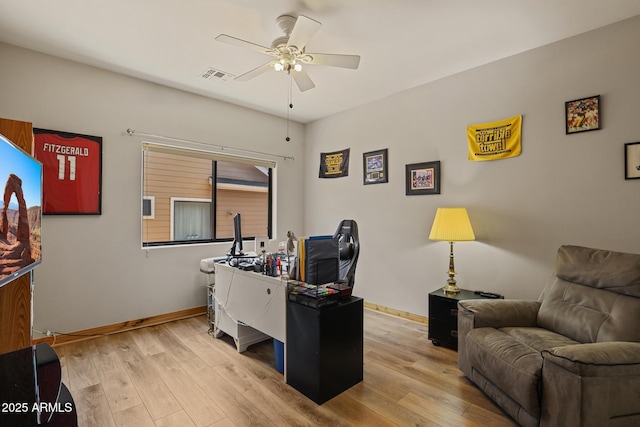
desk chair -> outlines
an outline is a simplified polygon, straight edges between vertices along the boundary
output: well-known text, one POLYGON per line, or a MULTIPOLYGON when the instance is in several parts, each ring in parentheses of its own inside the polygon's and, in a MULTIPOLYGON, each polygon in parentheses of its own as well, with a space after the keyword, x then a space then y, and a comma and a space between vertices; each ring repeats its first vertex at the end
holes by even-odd
POLYGON ((346 283, 352 289, 355 281, 355 272, 360 248, 357 222, 353 220, 346 219, 341 221, 333 237, 339 240, 339 281, 346 283))

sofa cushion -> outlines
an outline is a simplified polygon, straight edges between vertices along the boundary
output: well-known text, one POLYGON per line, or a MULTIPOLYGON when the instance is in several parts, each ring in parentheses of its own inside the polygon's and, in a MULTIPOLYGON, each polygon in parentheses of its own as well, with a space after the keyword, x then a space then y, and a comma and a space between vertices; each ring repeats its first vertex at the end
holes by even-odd
POLYGON ((558 346, 576 344, 573 340, 563 337, 550 331, 539 328, 506 328, 498 329, 486 327, 474 329, 469 332, 465 339, 466 350, 472 367, 484 377, 520 405, 533 416, 538 419, 540 412, 540 382, 542 375, 542 366, 543 360, 541 354, 542 349, 558 346))
POLYGON ((566 281, 611 291, 617 293, 636 297, 640 297, 640 255, 568 245, 559 247, 556 259, 555 272, 556 276, 566 281))
POLYGON ((557 278, 545 291, 545 295, 538 312, 538 326, 542 327, 566 336, 582 343, 596 342, 598 330, 609 315, 612 306, 618 294, 570 282, 557 278))
POLYGON ((628 328, 628 324, 640 324, 640 255, 574 246, 561 246, 557 253, 554 279, 547 285, 540 298, 541 304, 537 320, 538 326, 546 328, 582 343, 588 343, 610 341, 640 341, 640 328, 628 328))
POLYGON ((542 328, 535 328, 531 327, 527 328, 515 327, 507 327, 499 329, 500 331, 510 336, 517 341, 530 347, 539 352, 551 349, 570 345, 579 344, 578 342, 562 335, 542 328))
POLYGON ((557 278, 546 289, 538 314, 538 326, 554 331, 582 343, 587 343, 611 341, 640 341, 640 328, 632 328, 628 325, 640 325, 640 298, 620 294, 602 289, 581 285, 557 278))

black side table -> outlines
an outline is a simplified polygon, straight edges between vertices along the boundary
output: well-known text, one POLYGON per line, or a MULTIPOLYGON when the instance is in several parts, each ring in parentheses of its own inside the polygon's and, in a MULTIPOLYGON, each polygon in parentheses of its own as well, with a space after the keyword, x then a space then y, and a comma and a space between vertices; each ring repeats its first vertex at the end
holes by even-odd
POLYGON ((487 298, 472 291, 461 289, 460 292, 453 294, 447 294, 441 288, 429 294, 429 304, 428 337, 435 346, 442 346, 457 350, 458 346, 458 334, 457 317, 458 311, 457 304, 459 300, 480 299, 487 298))

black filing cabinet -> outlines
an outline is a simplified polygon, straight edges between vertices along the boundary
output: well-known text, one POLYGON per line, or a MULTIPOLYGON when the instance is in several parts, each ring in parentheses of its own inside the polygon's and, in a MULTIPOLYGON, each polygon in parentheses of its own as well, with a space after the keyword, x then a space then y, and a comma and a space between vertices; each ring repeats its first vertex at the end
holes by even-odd
POLYGON ((318 404, 321 404, 363 380, 363 299, 356 297, 351 298, 338 304, 319 308, 315 308, 287 300, 286 363, 287 383, 318 404))
POLYGON ((458 328, 457 321, 458 309, 457 304, 459 300, 478 299, 484 299, 486 298, 472 291, 462 289, 456 294, 447 293, 441 288, 429 294, 429 304, 428 337, 434 345, 440 345, 457 350, 458 346, 458 328))

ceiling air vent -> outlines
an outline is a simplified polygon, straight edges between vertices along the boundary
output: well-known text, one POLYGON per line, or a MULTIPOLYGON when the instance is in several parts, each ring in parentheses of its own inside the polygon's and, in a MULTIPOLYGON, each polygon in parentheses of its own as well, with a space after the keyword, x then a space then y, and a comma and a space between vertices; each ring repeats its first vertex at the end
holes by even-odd
POLYGON ((234 76, 226 72, 209 67, 199 75, 206 80, 214 80, 212 81, 219 80, 226 81, 234 78, 234 76))

